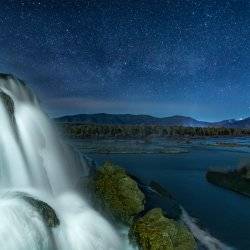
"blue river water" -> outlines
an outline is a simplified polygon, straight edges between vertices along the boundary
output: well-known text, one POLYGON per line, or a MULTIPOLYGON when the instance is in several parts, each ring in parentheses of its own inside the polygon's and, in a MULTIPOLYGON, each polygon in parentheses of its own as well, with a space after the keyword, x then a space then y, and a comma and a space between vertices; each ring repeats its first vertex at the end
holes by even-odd
POLYGON ((250 249, 250 198, 238 194, 213 185, 207 182, 205 176, 207 168, 234 168, 245 162, 250 162, 250 156, 249 149, 238 147, 223 147, 199 146, 195 145, 189 147, 189 153, 177 154, 170 155, 166 154, 93 154, 89 155, 99 164, 107 160, 111 160, 127 169, 132 174, 137 176, 145 182, 148 183, 153 180, 158 182, 170 192, 192 217, 197 218, 199 225, 213 236, 229 246, 239 250, 246 250, 250 249))

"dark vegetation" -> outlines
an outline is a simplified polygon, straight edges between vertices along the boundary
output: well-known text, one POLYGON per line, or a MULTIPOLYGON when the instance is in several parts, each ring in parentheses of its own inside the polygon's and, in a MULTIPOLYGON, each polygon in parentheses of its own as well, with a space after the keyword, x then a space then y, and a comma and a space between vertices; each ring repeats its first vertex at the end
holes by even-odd
POLYGON ((219 136, 243 136, 250 135, 250 129, 231 128, 201 127, 194 127, 172 126, 161 126, 153 125, 155 126, 147 125, 104 125, 88 124, 66 123, 58 123, 59 126, 66 135, 72 138, 78 139, 95 138, 147 138, 152 136, 161 137, 169 136, 176 137, 182 136, 189 137, 219 136))

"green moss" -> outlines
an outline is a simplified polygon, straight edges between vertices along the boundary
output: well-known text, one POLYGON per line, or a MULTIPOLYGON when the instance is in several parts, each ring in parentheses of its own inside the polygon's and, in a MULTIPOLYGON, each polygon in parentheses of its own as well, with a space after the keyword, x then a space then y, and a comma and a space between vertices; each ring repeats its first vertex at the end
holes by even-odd
POLYGON ((108 210, 116 217, 126 224, 131 224, 135 216, 144 210, 145 197, 139 188, 137 184, 132 178, 127 175, 126 171, 118 166, 114 165, 110 162, 107 162, 98 170, 95 179, 94 178, 95 191, 98 197, 101 199, 104 206, 108 210))
POLYGON ((150 211, 144 216, 136 221, 132 226, 130 230, 130 237, 132 241, 136 241, 140 248, 144 250, 191 250, 196 249, 196 244, 194 239, 192 235, 185 226, 173 220, 166 218, 160 208, 157 208, 150 211))
POLYGON ((96 195, 100 198, 102 206, 105 208, 105 211, 109 212, 119 220, 130 225, 130 230, 129 234, 131 241, 133 241, 143 250, 192 250, 196 249, 196 243, 190 231, 182 224, 166 217, 164 215, 160 208, 151 210, 139 219, 140 214, 144 209, 145 197, 139 188, 135 180, 128 175, 125 170, 117 166, 110 162, 106 162, 101 168, 97 170, 96 174, 91 184, 96 195))

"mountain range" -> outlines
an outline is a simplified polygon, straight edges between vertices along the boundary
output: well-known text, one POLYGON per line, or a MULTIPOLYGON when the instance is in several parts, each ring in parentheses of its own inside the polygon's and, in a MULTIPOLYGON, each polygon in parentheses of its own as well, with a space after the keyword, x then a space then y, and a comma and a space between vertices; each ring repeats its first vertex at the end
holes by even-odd
POLYGON ((219 122, 210 122, 200 121, 195 119, 191 117, 183 116, 178 116, 180 115, 165 117, 161 118, 148 115, 119 114, 97 113, 99 114, 81 114, 64 116, 55 118, 56 122, 73 123, 91 124, 95 124, 124 125, 154 125, 175 126, 198 127, 216 127, 239 128, 250 128, 250 117, 240 120, 233 119, 227 120, 223 120, 219 122))

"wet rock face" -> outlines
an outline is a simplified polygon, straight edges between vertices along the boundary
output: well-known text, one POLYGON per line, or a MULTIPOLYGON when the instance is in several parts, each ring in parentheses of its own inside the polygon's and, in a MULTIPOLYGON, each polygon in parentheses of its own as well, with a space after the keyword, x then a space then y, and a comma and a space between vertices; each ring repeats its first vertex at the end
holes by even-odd
POLYGON ((24 194, 23 197, 23 199, 37 210, 44 220, 48 227, 55 227, 59 225, 60 223, 60 222, 53 208, 45 202, 44 202, 40 200, 24 194))
POLYGON ((228 189, 246 196, 250 197, 250 174, 248 169, 245 169, 241 168, 240 170, 228 171, 221 171, 211 170, 207 171, 206 176, 207 181, 215 185, 228 189))
POLYGON ((156 208, 151 210, 142 217, 135 222, 132 226, 129 233, 131 240, 137 243, 140 249, 145 250, 192 250, 196 249, 196 243, 191 233, 185 226, 175 221, 164 216, 163 212, 160 208, 156 208))
POLYGON ((12 115, 14 114, 14 103, 10 96, 4 93, 5 92, 0 92, 0 98, 3 103, 5 106, 9 114, 12 115))
POLYGON ((0 80, 3 79, 3 80, 7 80, 14 77, 14 76, 10 74, 0 73, 0 80))
POLYGON ((110 163, 106 163, 98 170, 94 179, 95 192, 98 198, 100 198, 105 208, 115 217, 127 224, 132 224, 134 217, 144 210, 145 197, 139 188, 137 184, 131 177, 127 175, 126 171, 121 168, 110 163))

